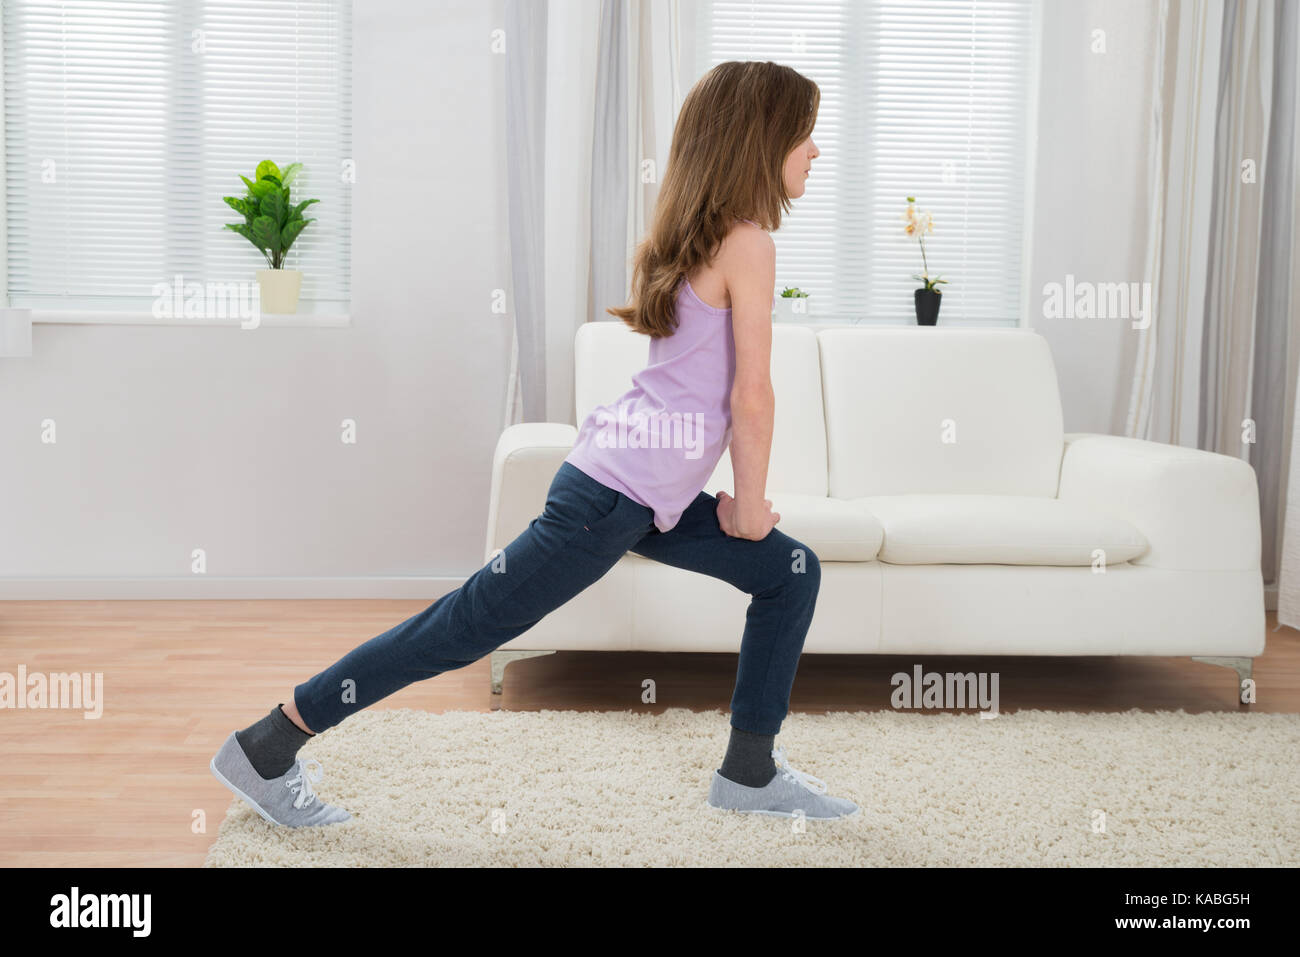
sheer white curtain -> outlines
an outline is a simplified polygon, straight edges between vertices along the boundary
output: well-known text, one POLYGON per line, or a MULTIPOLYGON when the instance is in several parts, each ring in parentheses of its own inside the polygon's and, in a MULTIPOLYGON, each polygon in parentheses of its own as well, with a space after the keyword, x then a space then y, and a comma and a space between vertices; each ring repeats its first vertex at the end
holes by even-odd
POLYGON ((1277 582, 1282 520, 1292 441, 1289 397, 1294 395, 1300 306, 1290 264, 1297 235, 1294 207, 1297 11, 1283 0, 1160 0, 1156 55, 1153 60, 1153 97, 1146 279, 1152 283, 1152 322, 1139 332, 1126 432, 1136 437, 1243 457, 1255 467, 1261 489, 1262 571, 1265 582, 1277 582))
MULTIPOLYGON (((1290 446, 1278 449, 1277 489, 1265 489, 1264 506, 1267 520, 1270 500, 1275 507, 1273 527, 1279 529, 1278 622, 1300 629, 1300 389, 1297 385, 1297 369, 1300 364, 1300 227, 1300 108, 1300 10, 1289 3, 1279 18, 1279 52, 1275 59, 1287 72, 1280 74, 1278 88, 1289 91, 1289 102, 1282 101, 1274 114, 1279 123, 1285 118, 1290 126, 1289 154, 1282 155, 1274 168, 1289 171, 1289 189, 1276 193, 1276 205, 1270 206, 1270 223, 1275 216, 1277 224, 1265 234, 1270 239, 1278 237, 1264 284, 1266 301, 1272 314, 1284 317, 1285 339, 1260 343, 1271 355, 1270 366, 1275 372, 1260 378, 1258 387, 1276 402, 1281 400, 1286 417, 1281 430, 1290 446)), ((1271 531, 1266 522, 1265 539, 1268 543, 1271 531)))
POLYGON ((632 252, 649 224, 682 95, 679 84, 680 0, 507 0, 507 115, 511 261, 514 290, 515 344, 504 424, 529 421, 574 422, 574 338, 581 323, 611 318, 605 308, 625 304, 630 286, 632 252))
POLYGON ((1201 341, 1205 322, 1206 264, 1208 258, 1214 171, 1214 133, 1224 0, 1160 0, 1153 70, 1152 124, 1148 161, 1149 195, 1147 249, 1144 276, 1151 284, 1150 323, 1140 331, 1126 429, 1129 436, 1195 447, 1198 443, 1201 341))

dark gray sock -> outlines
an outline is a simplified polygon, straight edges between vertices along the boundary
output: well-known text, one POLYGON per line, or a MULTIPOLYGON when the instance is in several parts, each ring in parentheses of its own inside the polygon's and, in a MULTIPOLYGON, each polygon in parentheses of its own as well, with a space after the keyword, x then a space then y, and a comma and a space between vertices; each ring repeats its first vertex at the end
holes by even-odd
POLYGON ((775 736, 750 733, 732 726, 727 751, 719 773, 728 780, 750 787, 764 787, 776 776, 777 769, 771 755, 775 736))
POLYGON ((268 715, 246 728, 236 732, 236 739, 256 771, 263 778, 269 780, 279 777, 288 771, 293 765, 298 751, 313 735, 302 731, 282 710, 278 704, 268 715))

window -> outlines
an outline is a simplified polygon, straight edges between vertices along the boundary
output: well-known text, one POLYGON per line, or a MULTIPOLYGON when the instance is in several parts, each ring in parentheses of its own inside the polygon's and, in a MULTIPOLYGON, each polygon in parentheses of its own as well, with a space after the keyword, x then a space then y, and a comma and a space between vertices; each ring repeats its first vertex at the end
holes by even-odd
POLYGON ((242 221, 221 197, 245 195, 239 174, 251 177, 259 160, 304 165, 292 188, 295 202, 309 197, 321 200, 305 214, 315 218, 292 247, 287 266, 303 270, 302 299, 320 311, 346 309, 350 294, 350 2, 334 0, 3 0, 7 280, 11 305, 38 308, 149 309, 159 283, 250 282, 266 261, 254 246, 222 224, 242 221))
POLYGON ((902 218, 909 194, 934 215, 934 232, 925 238, 930 274, 946 278, 940 322, 1017 325, 1022 307, 1022 227, 1026 193, 1033 32, 1031 0, 764 0, 711 0, 698 20, 698 75, 724 60, 771 60, 793 67, 819 84, 822 101, 813 137, 820 150, 805 194, 776 234, 778 289, 794 285, 809 293, 813 321, 915 322, 912 291, 921 285, 910 277, 923 272, 918 242, 904 234, 902 218))

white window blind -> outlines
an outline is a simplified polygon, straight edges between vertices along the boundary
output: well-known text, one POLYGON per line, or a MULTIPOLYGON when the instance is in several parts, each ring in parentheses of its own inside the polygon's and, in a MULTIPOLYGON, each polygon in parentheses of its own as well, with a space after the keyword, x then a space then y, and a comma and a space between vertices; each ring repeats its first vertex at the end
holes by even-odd
POLYGON ((240 174, 252 178, 259 160, 304 164, 292 187, 292 202, 317 198, 304 214, 315 219, 293 244, 285 266, 303 270, 302 298, 318 306, 346 305, 350 297, 350 107, 351 9, 344 0, 3 0, 4 145, 8 288, 11 305, 41 308, 148 309, 158 283, 250 282, 267 262, 253 244, 222 225, 243 220, 221 197, 246 195, 240 174))
POLYGON ((922 284, 911 276, 924 272, 918 242, 903 231, 907 195, 934 216, 934 232, 924 237, 930 275, 945 278, 940 323, 1016 324, 1020 313, 1032 29, 1032 0, 726 0, 709 0, 707 14, 699 17, 698 73, 726 60, 771 60, 797 69, 819 85, 822 99, 813 138, 822 155, 813 162, 805 193, 776 234, 778 289, 794 285, 809 293, 813 321, 915 322, 913 291, 922 284))

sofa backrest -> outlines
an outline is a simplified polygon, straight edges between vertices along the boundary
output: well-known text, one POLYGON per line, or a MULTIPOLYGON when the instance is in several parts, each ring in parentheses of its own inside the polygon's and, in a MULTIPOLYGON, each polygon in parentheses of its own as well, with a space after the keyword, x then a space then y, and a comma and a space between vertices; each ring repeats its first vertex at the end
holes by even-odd
POLYGON ((818 332, 827 433, 829 495, 838 498, 913 493, 999 494, 1056 497, 1064 443, 1063 420, 1055 367, 1045 338, 1029 329, 959 329, 911 326, 907 327, 824 329, 818 332))
MULTIPOLYGON (((774 324, 771 361, 772 379, 777 399, 767 491, 827 495, 827 452, 818 342, 814 331, 803 326, 774 324)), ((595 406, 612 402, 632 387, 632 376, 646 367, 650 338, 632 331, 621 321, 584 322, 575 339, 575 408, 578 425, 595 406)), ((730 454, 725 452, 705 489, 710 492, 722 489, 734 494, 730 454)))

